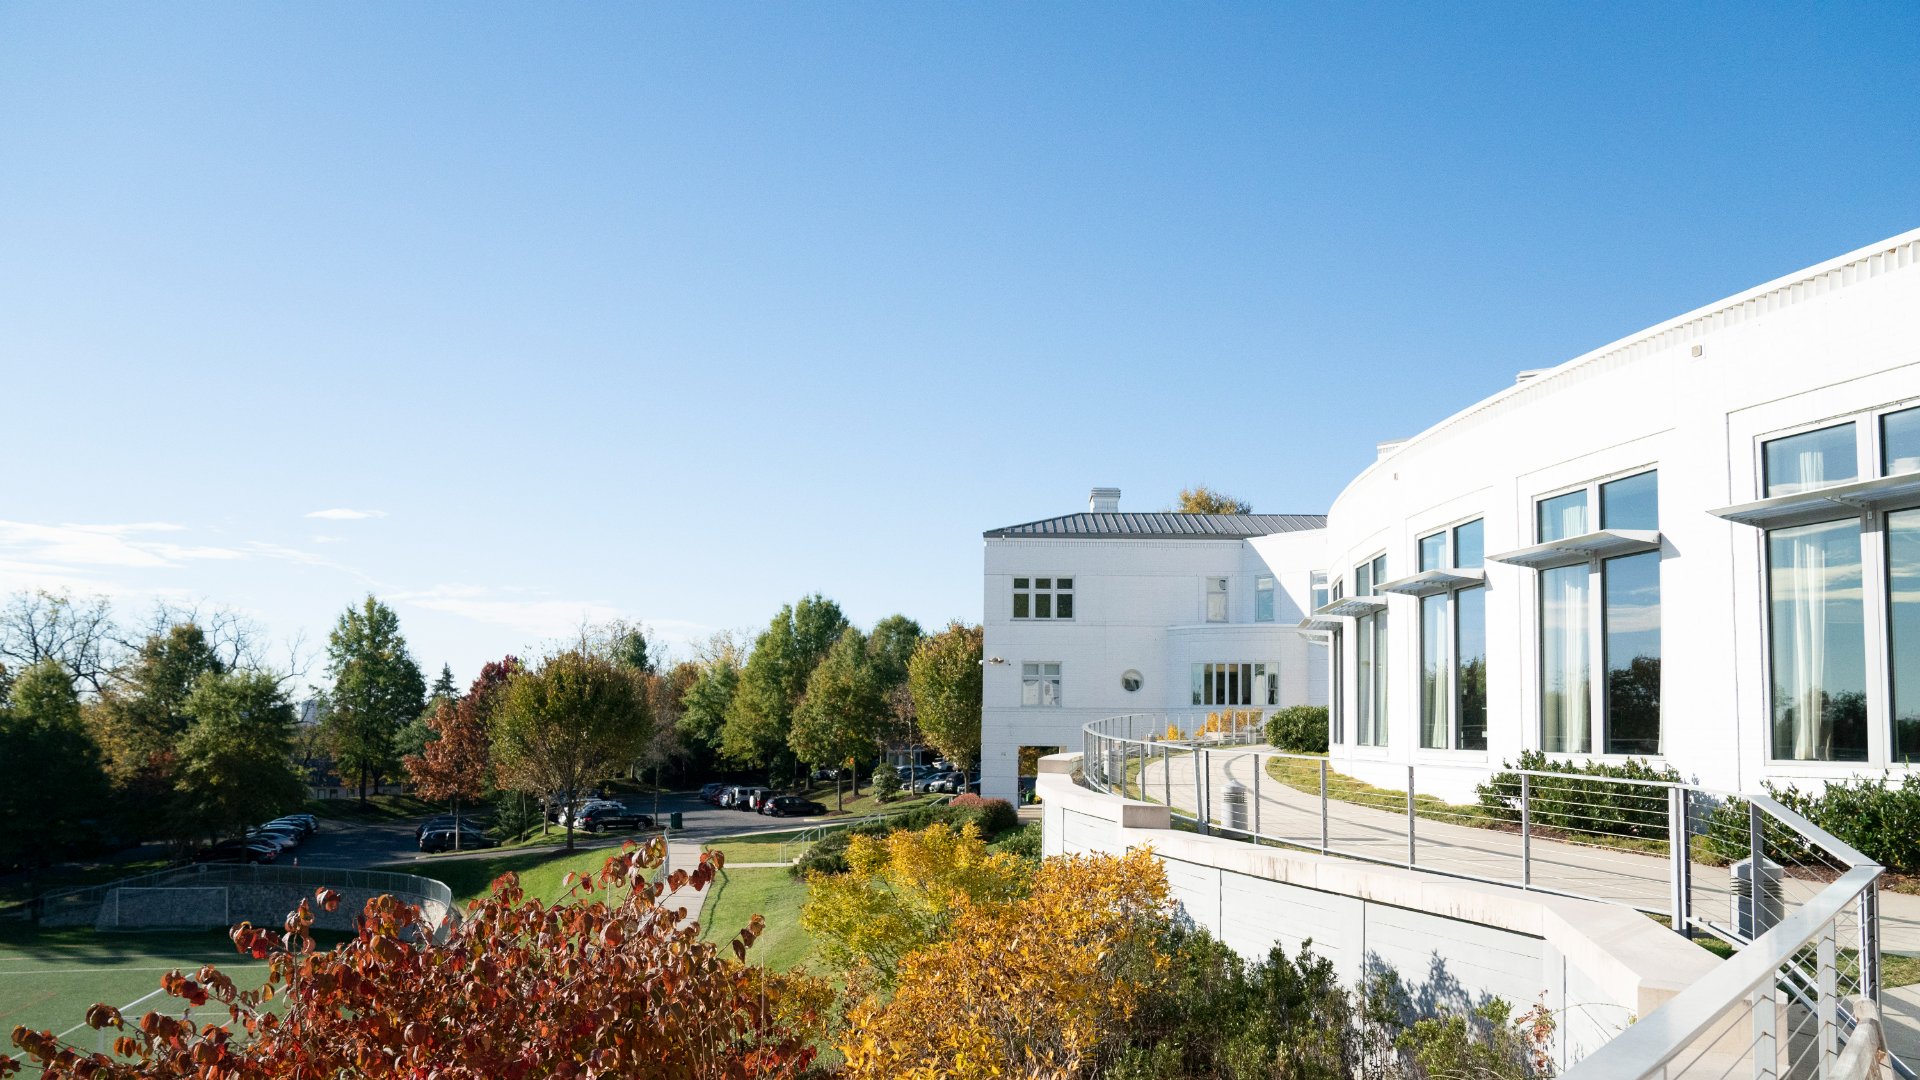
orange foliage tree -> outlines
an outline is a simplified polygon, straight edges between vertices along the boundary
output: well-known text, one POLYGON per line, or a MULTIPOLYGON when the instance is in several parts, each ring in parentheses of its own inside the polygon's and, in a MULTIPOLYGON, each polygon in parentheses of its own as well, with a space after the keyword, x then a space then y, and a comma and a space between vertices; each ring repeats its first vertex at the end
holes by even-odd
POLYGON ((1036 874, 1029 894, 1011 902, 963 903, 941 940, 907 955, 900 963, 892 998, 867 997, 851 1006, 840 1042, 848 1077, 929 1080, 938 1077, 1069 1077, 1079 1075, 1125 1041, 1143 990, 1157 984, 1166 961, 1154 949, 1170 915, 1164 869, 1148 850, 1137 849, 1123 856, 1070 856, 1048 859, 1036 874))
MULTIPOLYGON (((15 1027, 12 1041, 23 1057, 0 1056, 0 1077, 34 1064, 60 1080, 276 1080, 346 1076, 416 1080, 512 1080, 535 1077, 648 1079, 798 1077, 810 1066, 826 994, 803 978, 768 975, 744 961, 763 925, 758 915, 723 948, 700 941, 698 925, 676 926, 682 910, 661 903, 667 890, 709 885, 722 860, 711 853, 692 872, 676 870, 657 883, 647 879, 665 853, 656 840, 640 848, 629 844, 595 875, 569 880, 569 893, 551 907, 524 895, 514 874, 504 875, 438 940, 419 909, 384 895, 368 901, 352 939, 329 951, 316 950, 311 936, 312 910, 304 900, 280 932, 243 924, 231 932, 239 951, 270 962, 267 983, 261 990, 242 990, 213 967, 165 976, 161 987, 196 1009, 212 1003, 228 1022, 202 1025, 157 1011, 135 1021, 98 1004, 85 1017, 92 1029, 117 1029, 113 1055, 85 1053, 44 1032, 15 1027)), ((323 888, 315 899, 331 911, 340 898, 323 888)))
MULTIPOLYGON (((519 669, 519 661, 509 655, 501 661, 487 663, 465 696, 455 701, 441 699, 427 724, 438 737, 427 743, 420 754, 407 756, 402 763, 421 794, 430 800, 448 800, 457 819, 461 802, 475 803, 485 795, 491 784, 491 743, 487 718, 502 689, 519 669)), ((459 850, 464 829, 454 829, 454 849, 459 850)))

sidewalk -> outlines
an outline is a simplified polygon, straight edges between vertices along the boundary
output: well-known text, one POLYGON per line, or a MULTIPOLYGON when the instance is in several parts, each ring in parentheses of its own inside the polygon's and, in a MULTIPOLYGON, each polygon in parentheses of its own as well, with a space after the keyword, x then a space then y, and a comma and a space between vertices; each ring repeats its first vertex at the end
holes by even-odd
MULTIPOLYGON (((676 922, 676 927, 683 928, 697 920, 706 897, 706 891, 694 889, 688 885, 667 892, 660 900, 661 906, 669 909, 678 907, 681 913, 676 922)), ((699 841, 670 840, 667 845, 666 860, 661 868, 660 875, 662 880, 675 869, 691 873, 698 865, 702 847, 699 841)))

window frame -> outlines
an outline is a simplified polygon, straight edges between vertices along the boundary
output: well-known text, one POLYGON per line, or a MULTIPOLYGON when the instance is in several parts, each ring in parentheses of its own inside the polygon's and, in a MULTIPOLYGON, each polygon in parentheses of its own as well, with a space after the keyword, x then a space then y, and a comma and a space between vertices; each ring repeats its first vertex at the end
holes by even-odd
POLYGON ((1208 575, 1203 578, 1203 598, 1202 621, 1207 624, 1225 624, 1231 622, 1231 580, 1229 575, 1208 575), (1214 616, 1214 600, 1219 597, 1219 618, 1214 616))
POLYGON ((1078 605, 1074 601, 1078 575, 1070 573, 1066 575, 1045 575, 1029 573, 1024 575, 1010 575, 1010 592, 1009 621, 1026 622, 1076 622, 1078 605), (1046 598, 1049 615, 1042 616, 1035 613, 1038 606, 1037 599, 1046 598), (1059 615, 1060 601, 1064 596, 1073 614, 1059 615), (1019 614, 1020 601, 1027 599, 1027 614, 1019 614), (1036 585, 1044 580, 1050 584, 1044 590, 1036 585), (1063 580, 1070 583, 1063 588, 1058 585, 1063 580), (1020 582, 1028 583, 1024 588, 1020 582))
POLYGON ((1277 620, 1277 575, 1269 574, 1261 574, 1254 577, 1254 623, 1271 623, 1277 620))
POLYGON ((1022 661, 1021 676, 1021 695, 1020 708, 1064 708, 1064 663, 1057 660, 1041 660, 1037 661, 1022 661), (1045 701, 1044 688, 1050 679, 1054 688, 1052 703, 1045 701), (1035 688, 1035 701, 1027 701, 1027 688, 1030 682, 1035 688), (1029 677, 1028 668, 1036 669, 1034 674, 1029 677), (1049 674, 1048 667, 1053 669, 1049 674))
MULTIPOLYGON (((1388 632, 1387 609, 1383 608, 1355 618, 1356 686, 1353 733, 1354 745, 1384 749, 1390 746, 1389 712, 1387 704, 1391 683, 1388 673, 1391 657, 1387 636, 1388 632), (1360 655, 1364 646, 1367 656, 1360 655)), ((1353 566, 1354 597, 1378 595, 1377 586, 1387 579, 1387 553, 1382 551, 1353 566)))
MULTIPOLYGON (((1460 594, 1487 586, 1484 580, 1454 582, 1444 591, 1416 598, 1415 686, 1419 687, 1418 750, 1422 752, 1485 754, 1487 747, 1464 747, 1462 741, 1458 638, 1459 640, 1460 594), (1445 708, 1445 746, 1427 745, 1428 720, 1425 665, 1427 656, 1427 603, 1436 597, 1445 597, 1446 611, 1439 660, 1442 673, 1440 698, 1445 708)), ((1420 570, 1458 570, 1458 531, 1478 523, 1481 527, 1482 566, 1484 562, 1485 514, 1458 519, 1418 532, 1414 539, 1414 560, 1420 570), (1426 566, 1425 544, 1438 538, 1440 558, 1437 566, 1426 566)))
POLYGON ((1196 708, 1270 708, 1279 705, 1279 663, 1275 661, 1246 661, 1206 662, 1190 662, 1190 706, 1196 708), (1239 700, 1223 700, 1236 696, 1239 700))

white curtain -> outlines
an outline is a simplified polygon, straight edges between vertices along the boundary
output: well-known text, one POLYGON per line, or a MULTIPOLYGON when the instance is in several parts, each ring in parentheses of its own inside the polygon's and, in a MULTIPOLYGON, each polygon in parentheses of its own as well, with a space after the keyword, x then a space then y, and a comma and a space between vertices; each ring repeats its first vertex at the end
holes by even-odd
POLYGON ((1544 610, 1547 618, 1546 653, 1547 667, 1543 698, 1543 740, 1547 749, 1565 752, 1589 752, 1591 723, 1588 666, 1588 602, 1589 575, 1585 565, 1549 571, 1543 584, 1544 610))
MULTIPOLYGON (((1792 684, 1788 694, 1793 706, 1792 757, 1806 761, 1828 757, 1830 737, 1822 699, 1827 643, 1827 555, 1821 534, 1792 536, 1787 569, 1789 594, 1794 598, 1791 609, 1792 684)), ((1819 458, 1802 454, 1803 469, 1808 457, 1819 458)))

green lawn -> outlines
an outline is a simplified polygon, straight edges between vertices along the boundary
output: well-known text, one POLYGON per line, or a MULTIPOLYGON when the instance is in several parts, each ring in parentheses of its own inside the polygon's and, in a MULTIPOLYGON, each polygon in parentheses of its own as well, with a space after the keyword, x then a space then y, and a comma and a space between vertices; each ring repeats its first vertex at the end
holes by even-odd
POLYGON ((560 849, 546 847, 532 850, 508 850, 483 857, 439 858, 388 864, 371 868, 391 872, 415 874, 447 883, 459 905, 485 894, 492 881, 509 870, 519 874, 522 887, 529 896, 551 903, 563 893, 562 883, 567 873, 596 873, 619 847, 581 849, 569 854, 560 849))
POLYGON ((799 916, 809 891, 805 882, 795 880, 783 867, 724 870, 708 891, 700 919, 702 940, 725 943, 745 927, 753 914, 763 915, 766 931, 748 953, 748 960, 782 972, 804 964, 812 957, 813 939, 800 927, 799 916))
POLYGON ((49 892, 88 887, 160 870, 172 865, 175 860, 165 857, 134 860, 70 863, 19 874, 9 875, 0 880, 0 908, 24 902, 34 896, 49 892))
MULTIPOLYGON (((370 795, 363 805, 355 795, 343 792, 339 798, 307 800, 305 810, 324 820, 375 822, 411 821, 422 817, 449 812, 447 804, 425 801, 411 795, 370 795)), ((476 813, 484 817, 491 812, 479 808, 476 813)))
MULTIPOLYGON (((0 924, 0 1031, 10 1031, 15 1024, 62 1033, 82 1021, 87 1007, 100 1001, 120 1008, 158 988, 161 977, 172 968, 188 972, 212 962, 245 989, 257 988, 264 979, 266 963, 242 960, 224 931, 99 933, 87 927, 45 928, 10 921, 0 924)), ((144 1014, 170 1002, 162 995, 142 1005, 137 1012, 144 1014)), ((208 1021, 226 1019, 209 1012, 208 1021)), ((93 1049, 92 1041, 82 1041, 84 1048, 93 1049)), ((82 1040, 84 1029, 70 1037, 82 1040)))

